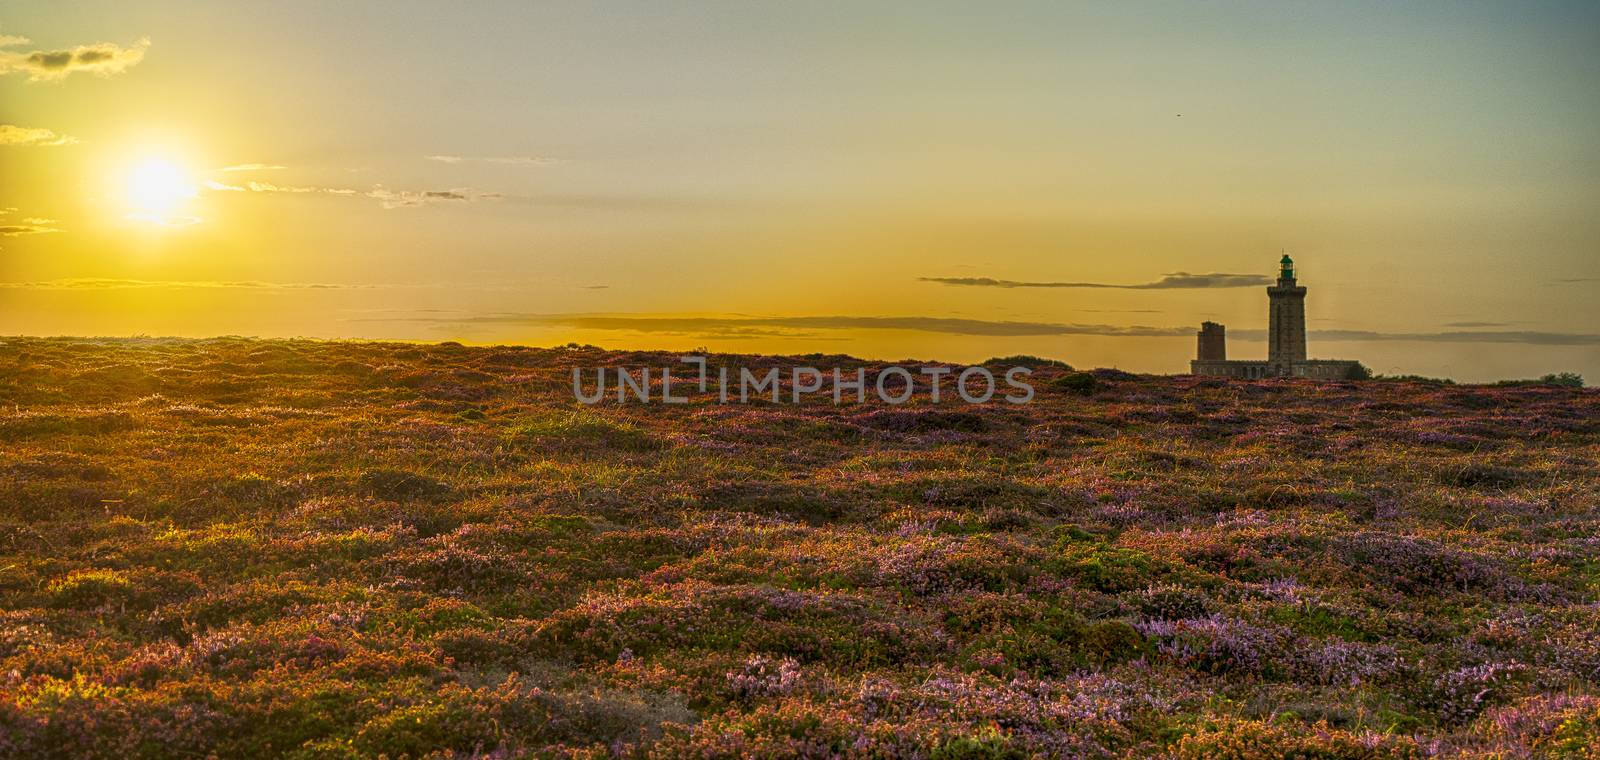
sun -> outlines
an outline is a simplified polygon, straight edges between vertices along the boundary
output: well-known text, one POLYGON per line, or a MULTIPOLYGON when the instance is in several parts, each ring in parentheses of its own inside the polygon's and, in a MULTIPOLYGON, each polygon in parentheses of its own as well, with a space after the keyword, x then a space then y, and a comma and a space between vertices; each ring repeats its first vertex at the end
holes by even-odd
POLYGON ((198 188, 186 171, 174 162, 160 158, 148 158, 135 165, 130 173, 128 187, 129 201, 135 211, 134 216, 139 218, 160 219, 172 219, 185 203, 197 195, 198 188))

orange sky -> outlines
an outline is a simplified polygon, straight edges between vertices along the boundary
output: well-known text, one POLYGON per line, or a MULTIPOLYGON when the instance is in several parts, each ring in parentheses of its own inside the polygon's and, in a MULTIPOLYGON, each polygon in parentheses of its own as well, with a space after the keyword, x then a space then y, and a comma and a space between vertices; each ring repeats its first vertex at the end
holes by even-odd
POLYGON ((1376 370, 1490 379, 1575 370, 1600 379, 1600 58, 1600 8, 1583 3, 1097 4, 656 4, 190 3, 22 3, 0 11, 0 334, 378 337, 860 355, 966 361, 1019 352, 1144 371, 1183 372, 1202 318, 1227 323, 1235 358, 1264 356, 1265 280, 1285 248, 1300 262, 1315 357, 1361 359, 1376 370))

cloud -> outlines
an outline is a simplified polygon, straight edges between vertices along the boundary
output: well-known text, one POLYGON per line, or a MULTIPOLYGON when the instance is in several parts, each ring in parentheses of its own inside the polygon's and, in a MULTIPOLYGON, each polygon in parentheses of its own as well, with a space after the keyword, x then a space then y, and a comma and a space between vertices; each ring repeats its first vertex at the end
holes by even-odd
POLYGON ((311 186, 290 186, 258 181, 249 181, 241 185, 233 185, 213 180, 207 180, 201 184, 205 189, 224 192, 288 193, 294 194, 307 193, 323 193, 341 195, 356 195, 359 191, 351 189, 311 186))
POLYGON ((55 224, 55 220, 35 218, 28 218, 17 224, 0 225, 0 236, 11 237, 58 232, 59 230, 51 225, 55 224))
POLYGON ((222 168, 220 171, 225 172, 234 172, 253 171, 276 170, 286 169, 286 166, 260 163, 246 163, 222 168))
POLYGON ((660 333, 708 334, 739 330, 794 331, 873 329, 915 331, 956 335, 1006 337, 1065 335, 1100 335, 1150 337, 1191 337, 1195 330, 1190 327, 1163 328, 1159 327, 1000 321, 917 316, 895 317, 842 316, 786 317, 698 317, 692 316, 580 314, 532 314, 508 313, 449 318, 422 318, 391 320, 396 321, 435 322, 462 325, 516 325, 660 333))
MULTIPOLYGON (((26 73, 31 81, 51 81, 63 79, 76 72, 92 73, 103 77, 118 74, 139 63, 150 45, 148 38, 142 38, 129 47, 103 42, 61 50, 9 51, 0 50, 0 75, 16 72, 26 73)), ((7 37, 5 47, 26 43, 25 38, 7 37)))
POLYGON ((1192 274, 1185 272, 1176 272, 1164 275, 1159 281, 1137 284, 1120 284, 1085 282, 1037 281, 1018 281, 981 277, 920 277, 920 281, 960 286, 1006 288, 1084 288, 1150 290, 1159 289, 1196 289, 1249 287, 1270 285, 1273 280, 1263 275, 1222 273, 1192 274))
POLYGON ((495 200, 505 197, 499 193, 480 192, 469 189, 456 189, 436 191, 394 191, 378 186, 366 193, 366 197, 377 199, 384 208, 414 207, 442 202, 474 202, 484 200, 495 200))
MULTIPOLYGON (((541 328, 723 336, 758 330, 771 337, 806 337, 818 331, 869 330, 895 330, 982 337, 1098 336, 1103 337, 1193 337, 1194 326, 1170 327, 988 320, 919 316, 880 317, 870 316, 797 316, 793 317, 691 316, 645 314, 555 314, 501 313, 453 317, 403 317, 355 321, 398 321, 466 326, 508 325, 541 328)), ((1332 330, 1312 332, 1311 338, 1324 341, 1402 341, 1456 343, 1507 343, 1554 346, 1579 346, 1600 345, 1600 334, 1527 331, 1460 331, 1425 333, 1386 333, 1371 331, 1332 330)), ((1233 330, 1229 336, 1248 341, 1266 340, 1265 330, 1233 330)))
POLYGON ((354 190, 341 188, 306 186, 287 186, 264 182, 250 181, 244 186, 253 192, 266 193, 326 193, 340 195, 352 195, 358 192, 354 190))
POLYGON ((473 202, 500 199, 506 197, 499 193, 478 191, 468 188, 424 191, 392 190, 381 185, 365 191, 342 187, 281 185, 268 182, 250 181, 239 184, 231 184, 213 180, 207 180, 201 184, 205 189, 218 192, 227 192, 273 194, 323 194, 341 196, 363 197, 376 200, 385 208, 415 207, 436 203, 459 202, 473 202))
POLYGON ((1453 322, 1444 324, 1446 327, 1465 328, 1479 328, 1508 327, 1513 323, 1498 322, 1463 321, 1461 322, 1453 322))
MULTIPOLYGON (((358 197, 376 200, 385 209, 417 207, 436 204, 471 203, 490 201, 515 202, 549 208, 566 208, 592 210, 644 210, 667 211, 691 210, 706 207, 705 202, 695 199, 621 195, 561 194, 514 195, 465 187, 426 190, 396 189, 377 184, 368 189, 318 185, 298 186, 254 180, 241 182, 230 178, 212 178, 199 183, 205 190, 214 192, 280 194, 319 194, 358 197)), ((242 164, 217 171, 225 172, 235 169, 243 172, 248 168, 277 169, 286 167, 260 164, 242 164)))
POLYGON ((590 290, 600 290, 609 289, 611 286, 603 284, 596 284, 595 285, 591 285, 581 286, 585 289, 590 290))
POLYGON ((471 163, 483 163, 531 167, 549 166, 564 163, 560 159, 545 157, 468 157, 456 155, 431 155, 424 157, 428 160, 450 164, 471 163))
POLYGON ((22 127, 9 124, 0 124, 0 145, 47 147, 73 144, 79 142, 76 138, 65 135, 59 135, 48 129, 22 127))
POLYGON ((1537 331, 1452 331, 1425 333, 1386 333, 1346 330, 1314 331, 1310 337, 1327 341, 1400 341, 1450 343, 1508 343, 1551 346, 1600 346, 1600 334, 1588 333, 1568 333, 1537 331))
POLYGON ((338 311, 356 313, 392 313, 415 314, 437 314, 460 313, 457 309, 433 308, 406 308, 382 307, 380 308, 343 308, 338 311))
MULTIPOLYGON (((1539 331, 1506 331, 1466 330, 1431 332, 1387 332, 1356 330, 1319 330, 1308 333, 1312 341, 1335 342, 1393 342, 1511 344, 1550 346, 1600 346, 1600 334, 1539 331)), ((1267 340, 1266 330, 1230 330, 1227 336, 1241 340, 1257 342, 1267 340)))
POLYGON ((148 289, 236 289, 259 290, 312 290, 361 289, 375 286, 319 283, 280 283, 256 281, 161 281, 107 278, 65 278, 45 281, 21 282, 0 282, 0 288, 10 289, 65 291, 148 289))

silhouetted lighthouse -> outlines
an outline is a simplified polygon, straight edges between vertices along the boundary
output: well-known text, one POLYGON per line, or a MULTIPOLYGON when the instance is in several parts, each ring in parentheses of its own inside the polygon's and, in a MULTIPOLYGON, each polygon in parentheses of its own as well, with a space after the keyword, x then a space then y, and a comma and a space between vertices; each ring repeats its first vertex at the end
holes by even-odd
POLYGON ((1307 357, 1304 302, 1307 291, 1305 287, 1296 285, 1293 260, 1286 253, 1280 260, 1280 274, 1276 284, 1266 288, 1270 299, 1268 334, 1268 363, 1274 366, 1275 374, 1288 375, 1293 374, 1286 369, 1295 362, 1304 362, 1307 357))
POLYGON ((1297 285, 1293 260, 1286 254, 1280 259, 1280 272, 1276 283, 1266 288, 1269 296, 1268 356, 1266 360, 1227 360, 1225 330, 1222 324, 1206 321, 1199 333, 1196 359, 1190 362, 1192 374, 1254 380, 1275 377, 1296 377, 1331 380, 1370 377, 1369 373, 1358 362, 1349 360, 1308 360, 1304 305, 1307 288, 1297 285))

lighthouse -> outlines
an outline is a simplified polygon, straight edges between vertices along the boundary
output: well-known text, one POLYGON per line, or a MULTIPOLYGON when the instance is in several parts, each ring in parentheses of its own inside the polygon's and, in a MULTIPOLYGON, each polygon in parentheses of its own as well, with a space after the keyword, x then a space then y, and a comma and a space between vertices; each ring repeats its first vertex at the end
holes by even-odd
POLYGON ((1307 289, 1296 284, 1293 260, 1286 254, 1280 259, 1280 272, 1276 284, 1267 287, 1269 297, 1268 362, 1272 369, 1272 374, 1287 376, 1294 374, 1292 370, 1294 363, 1306 361, 1307 355, 1304 303, 1307 289))
POLYGON ((1268 356, 1266 360, 1227 360, 1224 325, 1206 321, 1198 334, 1197 356, 1191 363, 1192 374, 1253 380, 1277 377, 1294 377, 1327 380, 1338 380, 1368 377, 1369 373, 1357 361, 1308 359, 1304 304, 1307 289, 1297 283, 1293 261, 1286 253, 1280 260, 1280 271, 1275 284, 1268 286, 1269 310, 1267 330, 1268 356))

